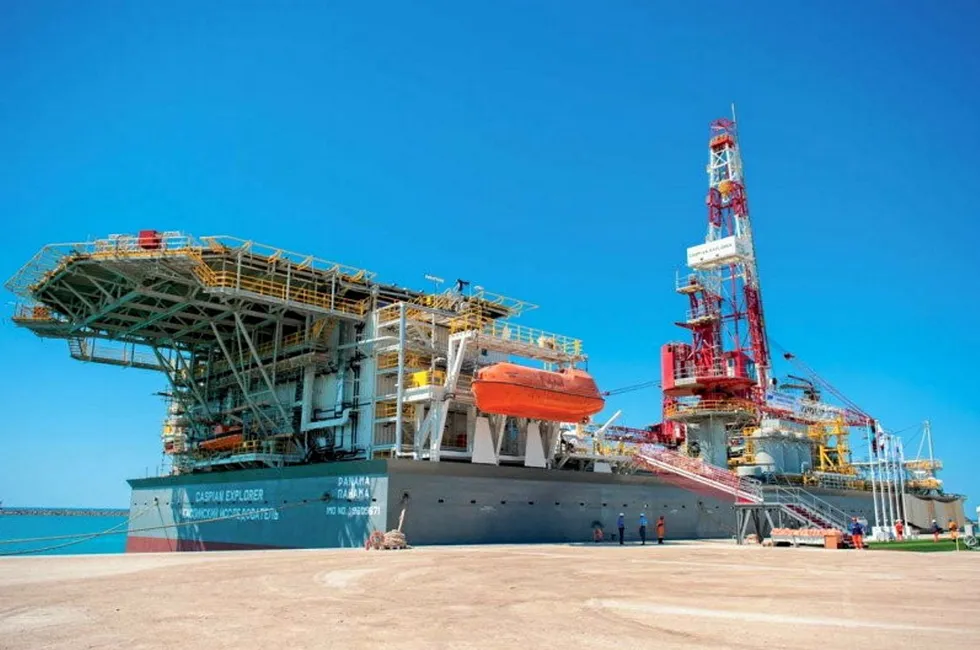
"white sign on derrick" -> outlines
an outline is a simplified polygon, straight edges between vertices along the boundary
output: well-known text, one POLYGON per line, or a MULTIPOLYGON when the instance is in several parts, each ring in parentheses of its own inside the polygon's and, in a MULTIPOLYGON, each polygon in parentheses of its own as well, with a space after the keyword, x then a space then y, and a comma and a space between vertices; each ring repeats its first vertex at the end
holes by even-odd
POLYGON ((687 265, 691 268, 703 270, 725 265, 742 262, 748 260, 750 247, 746 238, 734 235, 687 248, 687 265))

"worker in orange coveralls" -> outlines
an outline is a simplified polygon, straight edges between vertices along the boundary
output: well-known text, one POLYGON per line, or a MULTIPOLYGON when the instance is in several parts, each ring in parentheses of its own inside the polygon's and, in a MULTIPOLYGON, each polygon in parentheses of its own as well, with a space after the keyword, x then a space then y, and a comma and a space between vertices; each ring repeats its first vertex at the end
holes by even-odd
POLYGON ((903 541, 904 524, 901 520, 897 520, 895 524, 895 528, 896 538, 897 541, 903 541))
POLYGON ((958 525, 956 521, 951 518, 948 525, 948 529, 950 533, 951 539, 955 541, 958 537, 958 525))
POLYGON ((664 516, 661 515, 658 519, 656 525, 656 531, 658 542, 661 546, 664 542, 665 528, 665 521, 664 516))
POLYGON ((863 528, 856 517, 852 517, 849 529, 855 549, 860 550, 864 550, 863 541, 863 528))

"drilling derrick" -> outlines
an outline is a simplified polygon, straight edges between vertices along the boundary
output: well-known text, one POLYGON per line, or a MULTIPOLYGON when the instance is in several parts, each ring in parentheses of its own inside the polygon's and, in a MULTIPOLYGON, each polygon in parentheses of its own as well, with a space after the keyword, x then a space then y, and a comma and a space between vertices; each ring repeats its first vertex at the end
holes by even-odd
POLYGON ((716 465, 727 464, 727 435, 757 419, 769 380, 770 360, 744 180, 734 120, 723 118, 712 122, 708 165, 709 187, 706 199, 708 224, 705 242, 687 249, 688 273, 678 278, 676 290, 687 297, 689 305, 686 319, 676 324, 690 332, 691 343, 668 343, 662 349, 661 364, 664 399, 664 421, 677 437, 685 436, 687 453, 716 465))

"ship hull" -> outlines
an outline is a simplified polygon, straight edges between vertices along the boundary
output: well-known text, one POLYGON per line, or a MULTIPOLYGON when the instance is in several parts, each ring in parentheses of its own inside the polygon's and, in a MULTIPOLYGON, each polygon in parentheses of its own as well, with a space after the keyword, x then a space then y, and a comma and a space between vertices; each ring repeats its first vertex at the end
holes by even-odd
MULTIPOLYGON (((620 511, 627 516, 626 540, 639 540, 638 522, 641 512, 650 520, 664 514, 668 539, 730 538, 735 532, 735 515, 732 503, 677 487, 658 477, 481 465, 467 463, 378 460, 332 463, 275 469, 242 470, 133 480, 127 552, 145 552, 291 548, 362 547, 372 531, 394 529, 404 508, 404 531, 411 545, 582 542, 592 540, 593 528, 598 522, 609 539, 620 511)), ((870 492, 817 492, 845 512, 873 521, 873 504, 870 492)))

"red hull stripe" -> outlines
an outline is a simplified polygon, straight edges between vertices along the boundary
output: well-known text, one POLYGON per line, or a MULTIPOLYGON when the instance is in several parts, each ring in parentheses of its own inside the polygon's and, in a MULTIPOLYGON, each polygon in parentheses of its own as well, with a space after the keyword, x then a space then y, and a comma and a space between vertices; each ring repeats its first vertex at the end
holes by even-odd
POLYGON ((217 542, 202 540, 181 539, 177 540, 164 538, 133 536, 127 536, 126 553, 154 552, 199 551, 246 550, 276 549, 285 547, 263 545, 217 542))

